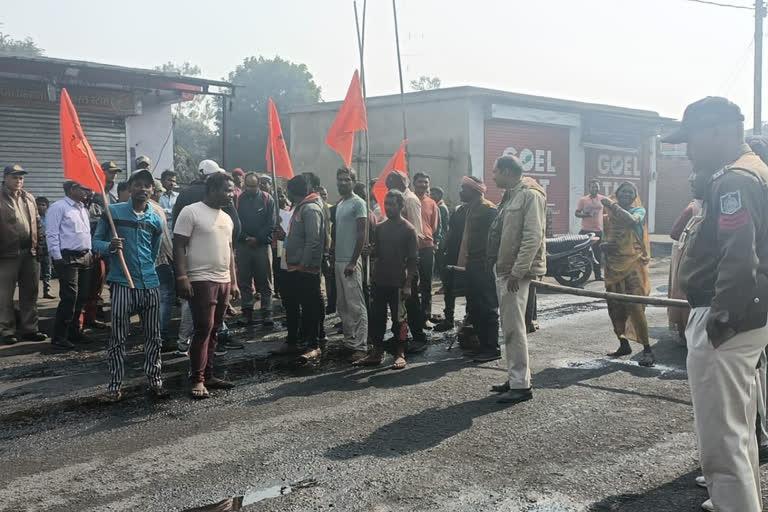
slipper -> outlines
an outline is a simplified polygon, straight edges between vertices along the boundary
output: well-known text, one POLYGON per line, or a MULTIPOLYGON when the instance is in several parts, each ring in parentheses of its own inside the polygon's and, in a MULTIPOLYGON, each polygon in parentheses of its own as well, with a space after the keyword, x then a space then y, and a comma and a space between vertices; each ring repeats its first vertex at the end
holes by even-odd
POLYGON ((153 398, 160 399, 165 399, 170 397, 170 394, 166 388, 161 385, 149 387, 148 392, 153 398))
POLYGON ((111 391, 107 393, 107 397, 108 401, 113 402, 118 402, 122 399, 122 395, 121 391, 111 391))
POLYGON ((406 360, 402 357, 397 357, 399 358, 396 358, 392 365, 391 369, 396 370, 406 369, 407 364, 406 360))
POLYGON ((204 381, 205 387, 209 389, 232 389, 235 387, 234 383, 221 379, 213 377, 204 381))
POLYGON ((198 388, 194 388, 194 387, 190 390, 190 394, 192 398, 196 400, 200 400, 210 398, 210 394, 205 386, 198 388))

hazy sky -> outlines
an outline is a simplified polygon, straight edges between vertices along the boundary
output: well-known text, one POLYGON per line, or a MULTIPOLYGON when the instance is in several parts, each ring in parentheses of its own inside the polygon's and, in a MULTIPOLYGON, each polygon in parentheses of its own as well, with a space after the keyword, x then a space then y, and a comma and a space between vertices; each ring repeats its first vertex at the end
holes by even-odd
MULTIPOLYGON (((705 95, 725 95, 741 106, 751 126, 752 110, 753 11, 709 6, 682 0, 397 0, 406 88, 409 80, 422 75, 439 76, 445 86, 473 85, 526 93, 647 109, 678 118, 686 104, 705 95)), ((279 56, 308 65, 326 100, 342 99, 353 70, 359 65, 352 0, 226 0, 212 1, 138 0, 127 2, 87 0, 4 1, 0 14, 1 30, 16 38, 33 37, 49 56, 147 68, 169 61, 199 64, 207 78, 222 79, 245 57, 253 55, 279 56)), ((391 0, 368 0, 366 43, 366 71, 369 96, 398 92, 398 83, 391 0)), ((751 0, 721 0, 727 3, 752 6, 751 0)))

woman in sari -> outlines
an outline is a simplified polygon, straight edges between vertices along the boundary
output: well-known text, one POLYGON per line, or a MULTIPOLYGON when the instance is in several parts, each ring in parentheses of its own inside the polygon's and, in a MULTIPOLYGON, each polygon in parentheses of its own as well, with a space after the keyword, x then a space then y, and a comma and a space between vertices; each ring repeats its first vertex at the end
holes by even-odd
MULTIPOLYGON (((650 292, 648 265, 650 258, 650 247, 646 222, 646 210, 642 207, 636 187, 628 182, 624 182, 616 190, 615 195, 602 201, 605 207, 603 252, 605 257, 605 283, 606 291, 616 293, 647 296, 650 292)), ((607 355, 617 357, 631 354, 630 339, 643 345, 643 352, 638 362, 642 366, 654 366, 655 359, 649 343, 648 328, 644 305, 608 300, 608 312, 620 344, 618 350, 607 355)))

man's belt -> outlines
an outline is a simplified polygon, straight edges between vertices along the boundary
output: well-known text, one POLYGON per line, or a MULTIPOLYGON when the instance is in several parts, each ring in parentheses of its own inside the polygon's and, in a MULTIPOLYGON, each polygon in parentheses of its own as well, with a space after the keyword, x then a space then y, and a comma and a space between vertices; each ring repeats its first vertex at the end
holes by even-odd
POLYGON ((62 256, 70 257, 74 257, 78 258, 83 256, 89 253, 91 251, 89 250, 75 250, 63 249, 61 252, 62 256))

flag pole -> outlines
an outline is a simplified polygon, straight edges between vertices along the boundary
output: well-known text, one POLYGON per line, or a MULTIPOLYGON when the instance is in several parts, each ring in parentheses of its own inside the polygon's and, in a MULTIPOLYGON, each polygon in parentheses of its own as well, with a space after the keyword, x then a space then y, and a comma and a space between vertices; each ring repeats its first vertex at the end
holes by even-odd
MULTIPOLYGON (((358 18, 357 1, 353 1, 360 59, 360 73, 363 96, 363 102, 366 107, 367 114, 367 97, 364 66, 364 45, 365 23, 365 16, 367 0, 363 0, 363 24, 361 28, 358 18)), ((365 202, 366 209, 365 226, 365 244, 369 243, 371 201, 370 172, 370 157, 369 134, 367 127, 365 133, 365 148, 366 152, 365 157, 365 172, 364 176, 367 200, 365 202)), ((370 262, 365 265, 365 280, 370 286, 370 262)), ((364 261, 369 258, 365 257, 364 261)))
MULTIPOLYGON (((401 60, 401 56, 399 38, 398 20, 397 17, 396 0, 392 0, 393 13, 394 17, 395 38, 397 57, 399 77, 401 106, 403 130, 403 140, 408 140, 407 133, 406 115, 404 97, 404 87, 401 60)), ((408 163, 408 150, 406 146, 405 154, 406 156, 406 166, 408 163)))
MULTIPOLYGON (((95 169, 94 164, 89 151, 85 151, 88 158, 91 170, 98 183, 105 206, 105 212, 114 238, 119 238, 117 232, 109 207, 109 201, 104 186, 95 169)), ((131 289, 135 288, 134 284, 126 263, 122 248, 117 251, 121 266, 131 289)))

